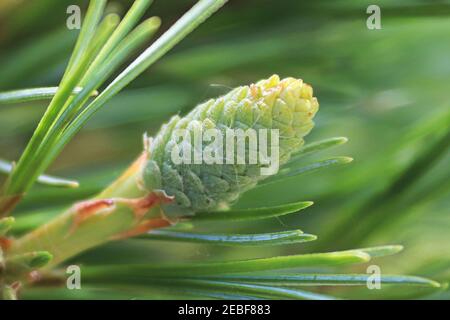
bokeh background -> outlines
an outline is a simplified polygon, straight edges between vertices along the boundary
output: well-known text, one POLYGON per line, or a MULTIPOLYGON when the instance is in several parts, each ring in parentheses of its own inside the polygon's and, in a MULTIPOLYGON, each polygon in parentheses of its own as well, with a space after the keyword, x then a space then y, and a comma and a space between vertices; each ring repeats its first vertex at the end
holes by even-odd
MULTIPOLYGON (((299 227, 306 232, 318 235, 319 241, 299 245, 258 249, 224 248, 160 242, 151 243, 135 240, 109 244, 76 258, 79 263, 115 263, 139 261, 177 261, 256 257, 293 253, 322 251, 385 244, 402 244, 406 249, 400 254, 379 261, 383 272, 422 275, 444 282, 450 280, 450 155, 449 151, 450 105, 450 1, 367 1, 231 0, 223 9, 135 81, 98 113, 69 145, 48 173, 80 180, 81 188, 73 190, 36 186, 17 210, 18 217, 45 212, 51 217, 74 201, 92 196, 116 177, 141 152, 143 132, 152 134, 173 114, 183 114, 205 99, 225 93, 232 87, 253 82, 274 74, 301 78, 313 85, 320 104, 315 128, 307 138, 307 142, 335 136, 349 137, 348 143, 314 158, 305 159, 305 163, 335 155, 351 156, 356 160, 350 165, 314 173, 253 190, 245 195, 236 205, 244 208, 311 199, 316 204, 299 214, 247 225, 241 223, 226 231, 240 232, 277 231, 299 227), (366 9, 370 3, 381 7, 381 30, 368 30, 366 9)), ((66 6, 76 3, 85 9, 87 1, 63 0, 35 0, 31 1, 1 0, 0 5, 0 90, 57 85, 78 34, 65 28, 66 6)), ((12 106, 0 106, 0 157, 9 160, 18 159, 46 107, 46 101, 12 106)), ((156 0, 148 13, 163 18, 163 32, 196 1, 188 0, 156 0)), ((124 13, 131 1, 111 1, 109 10, 124 13)), ((362 290, 352 290, 345 294, 354 298, 369 294, 362 290)), ((443 290, 434 294, 436 298, 450 298, 450 292, 443 290)), ((212 225, 209 230, 222 230, 218 225, 212 225)))

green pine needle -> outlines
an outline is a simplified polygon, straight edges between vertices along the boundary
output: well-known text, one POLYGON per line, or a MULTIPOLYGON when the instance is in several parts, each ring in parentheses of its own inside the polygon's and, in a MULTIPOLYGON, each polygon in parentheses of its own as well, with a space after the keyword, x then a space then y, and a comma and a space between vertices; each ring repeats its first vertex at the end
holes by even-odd
POLYGON ((154 230, 147 234, 139 237, 145 239, 169 241, 188 242, 219 245, 244 246, 256 246, 279 245, 292 244, 313 241, 317 239, 316 235, 306 234, 299 230, 295 230, 273 233, 251 234, 201 234, 180 232, 161 230, 154 230))
MULTIPOLYGON (((50 99, 54 97, 57 92, 59 88, 57 87, 44 87, 40 88, 34 88, 0 92, 0 104, 8 104, 28 102, 40 100, 50 99)), ((83 88, 79 87, 75 87, 71 95, 75 95, 81 92, 83 88)), ((94 91, 89 94, 92 96, 97 96, 99 92, 94 91)))
POLYGON ((313 202, 309 201, 301 201, 303 202, 290 203, 277 206, 256 208, 246 209, 231 209, 226 211, 197 213, 192 219, 194 222, 223 220, 234 221, 255 220, 271 218, 277 217, 293 213, 296 213, 309 207, 313 205, 313 202))
POLYGON ((349 157, 337 157, 324 160, 320 161, 304 166, 296 167, 295 162, 291 162, 288 167, 280 170, 278 174, 272 177, 262 181, 258 186, 263 186, 277 182, 283 181, 289 178, 292 178, 301 175, 318 171, 325 168, 329 168, 347 164, 353 161, 353 159, 349 157))
MULTIPOLYGON (((267 284, 281 286, 350 286, 365 286, 372 275, 364 274, 319 274, 293 274, 257 275, 253 276, 249 275, 234 275, 217 277, 218 279, 223 280, 237 282, 267 284)), ((437 288, 442 287, 438 282, 425 278, 413 276, 397 275, 381 275, 380 280, 381 284, 387 284, 421 286, 437 288)))
MULTIPOLYGON (((38 177, 37 182, 43 185, 58 187, 76 188, 79 187, 79 182, 62 178, 52 176, 48 175, 42 175, 38 177)), ((0 174, 2 174, 9 175, 13 170, 14 165, 4 160, 0 160, 0 174)))
POLYGON ((126 277, 131 274, 136 277, 145 277, 149 275, 160 277, 181 277, 200 276, 239 273, 307 267, 329 267, 367 262, 371 259, 370 255, 363 251, 353 250, 336 252, 307 254, 245 260, 217 262, 183 264, 177 265, 135 265, 86 267, 84 271, 84 277, 98 279, 126 277))
POLYGON ((348 142, 348 138, 344 137, 332 137, 334 138, 330 138, 310 143, 302 147, 302 149, 291 158, 290 162, 292 162, 296 160, 301 157, 311 154, 326 150, 331 148, 337 146, 344 144, 348 142))

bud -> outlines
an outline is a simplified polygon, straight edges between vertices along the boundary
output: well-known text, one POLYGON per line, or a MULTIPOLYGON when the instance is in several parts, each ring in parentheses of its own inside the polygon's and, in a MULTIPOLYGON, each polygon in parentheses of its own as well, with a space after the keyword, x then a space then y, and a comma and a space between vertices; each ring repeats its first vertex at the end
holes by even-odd
MULTIPOLYGON (((260 159, 254 164, 230 163, 226 162, 226 142, 223 146, 222 164, 190 163, 175 163, 171 155, 174 147, 178 145, 179 131, 184 130, 188 136, 192 136, 191 142, 195 140, 196 131, 218 129, 225 137, 227 130, 265 129, 269 134, 269 140, 274 137, 269 133, 276 131, 279 137, 278 148, 279 165, 286 163, 293 153, 297 152, 304 143, 303 137, 309 133, 314 124, 312 120, 318 109, 319 104, 313 94, 313 88, 299 79, 287 78, 281 80, 275 75, 268 79, 246 86, 238 87, 221 97, 213 99, 199 105, 183 118, 176 116, 163 126, 158 134, 151 142, 148 149, 148 158, 143 175, 144 186, 150 191, 163 190, 167 195, 176 197, 174 202, 163 205, 164 212, 170 216, 182 216, 191 215, 201 211, 212 211, 226 208, 244 192, 250 189, 267 176, 262 174, 260 169, 267 165, 260 159)), ((245 144, 245 154, 247 158, 250 152, 249 144, 245 144)), ((203 145, 201 152, 208 146, 203 145)))

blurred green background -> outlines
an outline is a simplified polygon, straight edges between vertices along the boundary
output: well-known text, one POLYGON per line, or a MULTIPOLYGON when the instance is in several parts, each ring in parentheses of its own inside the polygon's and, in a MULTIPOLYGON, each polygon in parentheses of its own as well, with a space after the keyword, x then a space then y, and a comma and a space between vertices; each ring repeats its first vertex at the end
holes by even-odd
MULTIPOLYGON (((445 282, 450 280, 450 155, 449 151, 450 105, 450 1, 367 1, 231 0, 223 9, 135 81, 97 114, 65 150, 52 167, 50 173, 80 180, 81 188, 74 190, 35 187, 18 209, 17 216, 42 212, 53 215, 72 202, 95 194, 116 177, 142 151, 142 133, 152 134, 172 115, 186 112, 205 99, 225 93, 232 87, 253 82, 274 74, 301 78, 313 86, 320 105, 315 128, 305 141, 310 142, 333 136, 347 136, 348 144, 319 155, 319 159, 334 155, 350 155, 356 160, 348 166, 322 171, 254 190, 246 194, 236 205, 244 208, 311 199, 316 204, 300 214, 247 225, 241 223, 231 228, 234 233, 298 228, 320 236, 317 242, 278 248, 224 248, 133 240, 110 244, 77 258, 78 262, 116 263, 138 261, 175 261, 257 257, 303 252, 312 252, 384 244, 403 244, 406 251, 380 262, 383 272, 421 275, 445 282), (368 30, 366 9, 370 3, 381 7, 381 30, 368 30)), ((0 90, 57 85, 78 34, 65 28, 67 5, 76 4, 86 7, 87 1, 61 0, 41 0, 25 1, 1 0, 0 5, 0 90)), ((0 107, 0 158, 17 160, 47 106, 45 102, 0 107)), ((148 13, 163 18, 163 32, 196 1, 188 0, 156 0, 148 13)), ((132 1, 110 1, 110 11, 124 12, 132 1)), ((435 295, 440 298, 450 298, 448 290, 435 295)), ((222 230, 216 225, 210 225, 208 231, 222 230)))

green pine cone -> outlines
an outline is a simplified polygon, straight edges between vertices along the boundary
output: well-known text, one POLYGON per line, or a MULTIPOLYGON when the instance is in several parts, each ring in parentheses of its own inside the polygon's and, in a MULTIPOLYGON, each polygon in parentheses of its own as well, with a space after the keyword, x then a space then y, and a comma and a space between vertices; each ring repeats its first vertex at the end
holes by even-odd
MULTIPOLYGON (((163 205, 164 212, 170 216, 182 216, 191 215, 201 211, 212 211, 226 208, 244 192, 250 189, 267 176, 261 174, 261 168, 267 165, 257 158, 256 163, 248 164, 250 143, 245 144, 246 164, 236 164, 236 155, 233 164, 226 164, 226 147, 227 143, 223 142, 222 154, 218 153, 224 164, 191 163, 175 163, 172 154, 175 146, 179 145, 180 136, 176 134, 177 130, 184 129, 191 138, 191 144, 195 139, 195 133, 210 129, 219 129, 224 136, 229 129, 268 129, 268 147, 275 139, 271 129, 278 129, 279 141, 279 165, 286 163, 292 154, 298 151, 304 143, 303 138, 312 128, 314 124, 312 120, 318 109, 318 103, 310 86, 297 79, 287 78, 281 80, 275 75, 252 85, 238 87, 221 97, 213 99, 199 105, 184 117, 174 116, 160 131, 151 143, 148 152, 148 159, 143 175, 144 186, 149 190, 162 190, 176 199, 172 203, 163 205)), ((201 152, 209 145, 204 143, 201 152)), ((237 153, 237 142, 234 149, 237 153)))

